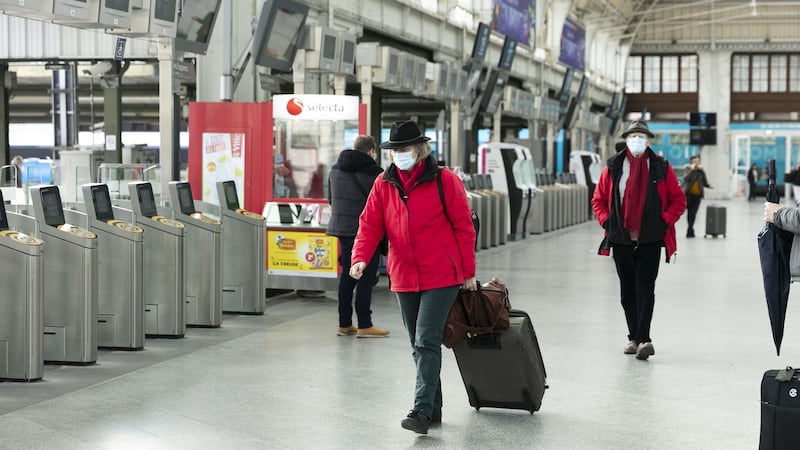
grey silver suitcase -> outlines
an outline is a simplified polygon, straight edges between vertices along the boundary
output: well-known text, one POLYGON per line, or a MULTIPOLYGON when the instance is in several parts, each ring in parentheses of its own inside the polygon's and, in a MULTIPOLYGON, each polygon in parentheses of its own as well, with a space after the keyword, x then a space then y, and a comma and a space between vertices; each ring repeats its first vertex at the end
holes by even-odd
POLYGON ((721 235, 726 238, 726 208, 719 205, 711 204, 707 206, 706 213, 706 229, 704 237, 709 236, 717 237, 721 235))
POLYGON ((458 366, 467 392, 470 404, 478 411, 482 407, 491 407, 528 410, 531 414, 540 409, 543 396, 546 388, 546 373, 536 334, 529 316, 526 312, 512 309, 509 314, 511 327, 490 334, 474 336, 466 339, 453 348, 458 366))

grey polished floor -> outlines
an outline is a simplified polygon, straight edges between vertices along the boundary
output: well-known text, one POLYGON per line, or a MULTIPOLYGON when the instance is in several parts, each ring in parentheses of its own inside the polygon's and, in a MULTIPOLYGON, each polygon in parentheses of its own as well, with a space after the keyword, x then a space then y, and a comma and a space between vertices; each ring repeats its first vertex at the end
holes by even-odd
MULTIPOLYGON (((414 369, 396 301, 382 279, 373 297, 374 323, 393 332, 386 340, 335 336, 337 309, 334 297, 311 299, 285 295, 270 302, 265 316, 226 316, 221 329, 191 329, 183 340, 147 340, 145 350, 133 353, 101 351, 94 367, 47 366, 42 383, 0 383, 0 448, 7 449, 325 449, 456 448, 615 449, 753 449, 758 447, 760 381, 763 370, 800 362, 800 311, 790 305, 781 358, 775 356, 763 294, 755 237, 760 227, 762 203, 738 199, 720 203, 728 207, 728 237, 685 239, 685 218, 680 222, 677 264, 661 265, 652 334, 657 354, 644 363, 622 353, 626 333, 612 259, 595 255, 602 233, 594 221, 477 253, 479 280, 497 276, 510 287, 512 306, 529 311, 537 330, 549 378, 542 408, 538 413, 470 408, 452 352, 445 349, 442 376, 445 398, 444 423, 422 437, 398 426, 412 404, 414 369)), ((700 211, 698 234, 704 230, 704 212, 700 211)))

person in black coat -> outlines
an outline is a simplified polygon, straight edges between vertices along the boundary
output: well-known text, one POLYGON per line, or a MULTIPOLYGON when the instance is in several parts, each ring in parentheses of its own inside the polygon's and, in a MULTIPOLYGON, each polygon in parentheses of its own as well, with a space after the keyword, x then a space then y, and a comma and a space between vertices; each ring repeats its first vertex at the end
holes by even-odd
POLYGON ((749 186, 748 195, 748 201, 756 199, 756 188, 759 177, 758 170, 756 164, 752 164, 750 169, 748 170, 747 177, 748 182, 749 186))
POLYGON ((365 205, 374 181, 382 170, 375 161, 376 141, 371 136, 361 135, 355 139, 353 148, 342 151, 329 173, 328 182, 329 202, 331 206, 331 215, 326 234, 338 237, 340 244, 340 256, 339 261, 343 269, 340 276, 338 289, 339 327, 336 334, 340 336, 355 334, 359 337, 383 337, 388 335, 389 331, 374 327, 371 318, 371 301, 372 291, 377 275, 380 253, 376 251, 359 280, 352 278, 349 274, 353 244, 358 231, 359 217, 365 205), (358 325, 357 329, 352 322, 354 290, 355 288, 355 309, 358 325))

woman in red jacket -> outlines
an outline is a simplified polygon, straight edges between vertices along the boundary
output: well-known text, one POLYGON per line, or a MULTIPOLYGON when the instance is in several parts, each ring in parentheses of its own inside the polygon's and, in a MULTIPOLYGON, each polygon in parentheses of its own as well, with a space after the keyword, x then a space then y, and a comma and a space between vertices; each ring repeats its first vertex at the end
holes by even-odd
POLYGON ((645 121, 633 121, 621 136, 626 142, 625 148, 608 160, 607 166, 603 169, 592 199, 592 207, 597 220, 605 230, 605 237, 599 253, 607 255, 609 248, 613 248, 613 255, 620 283, 621 299, 628 327, 628 341, 623 350, 625 354, 636 354, 637 359, 645 360, 654 354, 650 331, 654 305, 654 293, 662 246, 666 249, 667 264, 676 250, 676 235, 674 225, 686 209, 686 199, 673 170, 667 160, 655 154, 648 146, 654 136, 645 121))
POLYGON ((396 294, 412 348, 412 355, 417 367, 414 407, 400 425, 405 428, 425 435, 431 422, 441 422, 442 393, 440 380, 442 335, 445 322, 459 287, 476 291, 474 242, 475 232, 463 182, 451 171, 439 168, 428 143, 414 121, 393 123, 388 141, 380 146, 391 150, 393 164, 375 181, 359 221, 359 226, 352 252, 351 278, 359 279, 385 233, 388 239, 387 271, 391 281, 391 288, 396 294), (437 175, 441 177, 446 209, 441 201, 436 180, 437 175))

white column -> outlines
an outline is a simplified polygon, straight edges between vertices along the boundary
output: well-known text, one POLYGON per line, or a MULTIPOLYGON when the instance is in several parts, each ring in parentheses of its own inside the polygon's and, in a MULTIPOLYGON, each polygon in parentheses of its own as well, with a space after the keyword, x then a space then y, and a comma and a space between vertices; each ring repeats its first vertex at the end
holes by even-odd
POLYGON ((701 155, 702 164, 710 183, 716 185, 715 189, 705 189, 705 198, 709 200, 729 198, 731 178, 731 171, 729 167, 730 153, 729 131, 730 127, 730 71, 731 51, 721 51, 704 51, 698 53, 698 66, 700 77, 698 81, 698 112, 717 112, 717 146, 702 146, 701 155))

